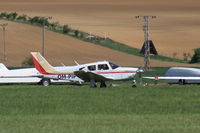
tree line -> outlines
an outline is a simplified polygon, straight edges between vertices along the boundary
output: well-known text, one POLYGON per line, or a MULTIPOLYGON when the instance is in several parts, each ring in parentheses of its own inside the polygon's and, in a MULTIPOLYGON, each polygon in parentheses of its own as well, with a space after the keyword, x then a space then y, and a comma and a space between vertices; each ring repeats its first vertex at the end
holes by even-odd
POLYGON ((59 22, 50 22, 48 18, 47 17, 43 17, 39 16, 30 17, 25 14, 23 14, 21 15, 16 12, 9 12, 11 13, 5 12, 1 12, 0 15, 0 19, 2 19, 14 21, 25 23, 31 24, 39 26, 44 26, 48 28, 48 29, 55 30, 63 30, 61 31, 65 34, 68 34, 69 32, 73 32, 73 35, 77 37, 78 37, 80 33, 79 30, 74 30, 70 28, 67 24, 63 26, 60 25, 59 22))

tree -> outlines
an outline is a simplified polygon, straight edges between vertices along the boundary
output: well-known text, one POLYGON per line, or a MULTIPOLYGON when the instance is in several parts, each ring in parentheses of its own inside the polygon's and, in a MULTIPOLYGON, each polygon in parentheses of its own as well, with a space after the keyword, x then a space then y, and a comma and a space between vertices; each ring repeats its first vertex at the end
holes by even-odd
POLYGON ((55 30, 59 25, 59 22, 52 22, 54 23, 50 23, 50 25, 49 25, 51 29, 55 30))
POLYGON ((40 17, 36 16, 32 18, 29 19, 31 20, 29 20, 31 24, 36 24, 38 22, 39 18, 40 17))
POLYGON ((35 17, 29 19, 31 20, 29 20, 31 24, 36 24, 45 26, 49 26, 48 18, 35 16, 35 17))
POLYGON ((77 30, 74 31, 76 37, 78 37, 79 33, 79 31, 77 30))
POLYGON ((7 18, 8 14, 7 12, 2 12, 0 15, 1 18, 7 18))
POLYGON ((191 60, 191 63, 195 63, 200 62, 200 48, 198 48, 194 50, 194 54, 191 60))
POLYGON ((15 20, 17 18, 18 14, 15 12, 11 13, 10 12, 11 18, 11 19, 15 20))
POLYGON ((28 17, 28 16, 24 14, 19 16, 18 15, 17 20, 22 21, 26 21, 28 17))
POLYGON ((63 33, 68 33, 70 30, 71 29, 67 26, 69 25, 64 25, 63 28, 63 33))
POLYGON ((6 13, 8 12, 3 12, 0 14, 0 18, 8 19, 15 20, 18 15, 16 12, 6 13))

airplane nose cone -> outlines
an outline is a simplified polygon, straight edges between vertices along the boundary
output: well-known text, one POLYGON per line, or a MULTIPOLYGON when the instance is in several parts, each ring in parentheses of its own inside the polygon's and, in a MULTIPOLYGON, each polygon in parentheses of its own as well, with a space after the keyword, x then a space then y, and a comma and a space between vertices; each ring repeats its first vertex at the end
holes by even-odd
POLYGON ((137 73, 143 73, 145 71, 143 69, 139 68, 138 67, 137 73))

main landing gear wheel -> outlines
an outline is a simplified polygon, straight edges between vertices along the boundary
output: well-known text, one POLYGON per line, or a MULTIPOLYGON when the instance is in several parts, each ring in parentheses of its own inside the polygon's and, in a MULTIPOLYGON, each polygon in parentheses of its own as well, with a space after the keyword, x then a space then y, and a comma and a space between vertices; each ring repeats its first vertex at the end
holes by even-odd
POLYGON ((132 85, 132 88, 136 88, 137 86, 136 85, 132 85))
POLYGON ((181 85, 184 85, 186 83, 184 79, 181 79, 177 82, 181 85))
POLYGON ((106 83, 102 81, 101 83, 100 81, 100 88, 106 88, 107 87, 106 83))
POLYGON ((50 79, 42 79, 41 82, 42 85, 45 86, 49 86, 51 82, 50 79))
POLYGON ((96 88, 96 86, 97 88, 96 83, 94 79, 91 79, 90 82, 90 88, 96 88))

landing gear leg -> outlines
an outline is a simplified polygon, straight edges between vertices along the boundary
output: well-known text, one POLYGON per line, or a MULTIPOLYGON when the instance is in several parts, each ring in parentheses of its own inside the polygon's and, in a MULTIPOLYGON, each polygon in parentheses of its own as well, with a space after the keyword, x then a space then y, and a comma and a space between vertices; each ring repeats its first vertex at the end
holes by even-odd
POLYGON ((185 85, 185 80, 181 79, 179 81, 180 86, 181 85, 185 85))
POLYGON ((94 79, 91 79, 90 82, 90 88, 96 88, 97 87, 94 79))
POLYGON ((105 82, 106 81, 101 81, 100 84, 100 88, 106 88, 107 86, 105 82))
POLYGON ((136 88, 137 87, 136 84, 136 80, 133 80, 133 83, 132 88, 136 88))

